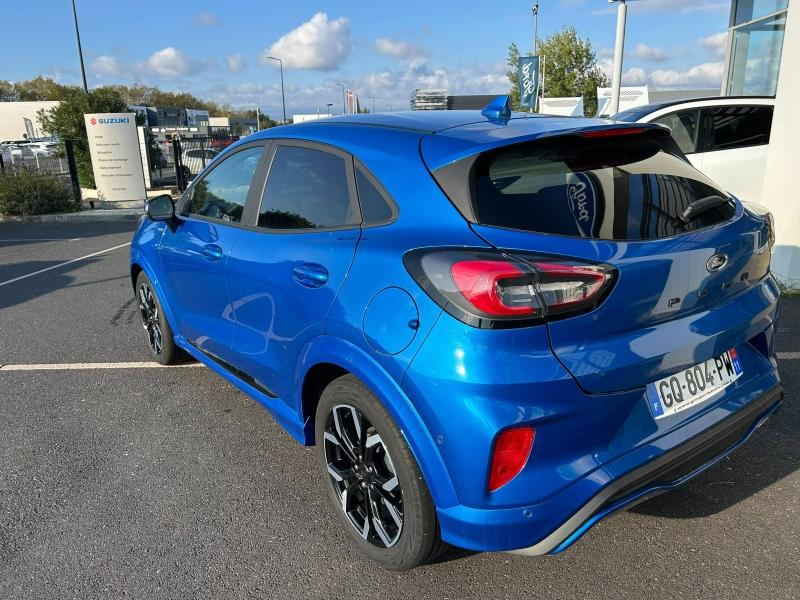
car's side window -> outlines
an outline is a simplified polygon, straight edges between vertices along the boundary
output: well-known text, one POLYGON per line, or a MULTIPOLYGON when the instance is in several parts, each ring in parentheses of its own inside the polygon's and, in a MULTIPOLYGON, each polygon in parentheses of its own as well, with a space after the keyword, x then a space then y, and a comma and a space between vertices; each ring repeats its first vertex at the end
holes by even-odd
POLYGON ((769 106, 722 106, 708 109, 711 130, 708 151, 731 149, 768 144, 770 135, 773 109, 769 106))
POLYGON ((393 218, 395 214, 395 210, 392 203, 384 194, 373 182, 371 178, 360 167, 356 167, 356 183, 362 216, 364 224, 369 225, 375 223, 385 222, 393 218))
POLYGON ((352 201, 347 176, 348 163, 342 156, 313 148, 297 146, 279 146, 272 161, 259 212, 257 225, 264 228, 277 229, 308 229, 341 227, 360 224, 360 214, 352 201))
POLYGON ((699 113, 696 109, 674 112, 654 120, 655 123, 667 126, 672 132, 672 136, 683 153, 688 154, 693 153, 697 151, 697 137, 699 117, 699 113))
POLYGON ((184 209, 186 213, 237 223, 241 220, 249 190, 263 150, 260 145, 237 152, 223 160, 200 180, 194 183, 191 188, 191 195, 184 209))

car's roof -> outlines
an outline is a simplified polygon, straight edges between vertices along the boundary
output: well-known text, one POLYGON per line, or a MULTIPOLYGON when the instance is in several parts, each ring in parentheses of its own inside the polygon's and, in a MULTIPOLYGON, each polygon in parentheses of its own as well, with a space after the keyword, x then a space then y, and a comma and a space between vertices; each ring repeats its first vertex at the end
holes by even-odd
POLYGON ((637 121, 649 115, 666 108, 671 108, 679 106, 694 107, 700 107, 714 105, 735 105, 770 104, 774 104, 774 96, 718 96, 714 97, 706 97, 674 100, 652 103, 622 111, 608 118, 619 121, 632 122, 637 121))
POLYGON ((262 130, 244 139, 248 141, 275 138, 312 140, 348 148, 346 142, 358 138, 359 147, 370 146, 370 139, 375 146, 390 144, 392 135, 401 136, 413 134, 425 139, 422 148, 425 161, 432 170, 456 160, 495 147, 518 141, 530 140, 547 135, 571 133, 591 129, 630 126, 603 119, 542 115, 534 113, 513 113, 508 119, 487 117, 479 111, 416 111, 351 115, 326 118, 262 130))

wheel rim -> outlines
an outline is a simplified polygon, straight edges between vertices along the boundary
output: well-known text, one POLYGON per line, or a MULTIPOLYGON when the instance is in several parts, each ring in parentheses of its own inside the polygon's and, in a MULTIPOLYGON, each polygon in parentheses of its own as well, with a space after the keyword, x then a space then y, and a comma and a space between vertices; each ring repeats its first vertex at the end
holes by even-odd
POLYGON ((359 410, 350 405, 340 404, 333 408, 327 419, 324 435, 324 444, 327 469, 341 507, 351 524, 363 539, 378 547, 389 548, 396 544, 402 532, 403 524, 403 507, 402 492, 391 457, 379 433, 359 410))
POLYGON ((161 354, 163 350, 163 340, 158 307, 153 291, 149 284, 144 282, 140 284, 138 292, 139 298, 139 307, 143 325, 147 335, 149 345, 152 352, 157 355, 161 354))

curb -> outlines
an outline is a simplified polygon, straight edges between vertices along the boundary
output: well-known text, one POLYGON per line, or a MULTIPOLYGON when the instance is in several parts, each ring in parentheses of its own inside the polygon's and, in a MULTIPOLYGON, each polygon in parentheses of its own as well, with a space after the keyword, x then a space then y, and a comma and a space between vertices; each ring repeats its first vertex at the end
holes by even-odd
POLYGON ((97 209, 78 212, 37 215, 15 216, 0 216, 0 224, 5 223, 84 223, 117 221, 118 222, 136 222, 145 213, 140 209, 97 209))

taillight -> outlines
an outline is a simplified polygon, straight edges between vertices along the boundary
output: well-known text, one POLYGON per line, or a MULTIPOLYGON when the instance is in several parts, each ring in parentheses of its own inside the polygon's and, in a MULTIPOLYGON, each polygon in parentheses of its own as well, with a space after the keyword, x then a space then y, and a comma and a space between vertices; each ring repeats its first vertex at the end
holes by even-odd
POLYGON ((496 438, 493 449, 489 473, 488 488, 490 492, 495 491, 510 481, 520 473, 527 462, 530 455, 536 431, 530 427, 516 427, 501 432, 496 438))
POLYGON ((448 312, 465 323, 481 328, 504 328, 530 325, 542 322, 545 318, 560 318, 593 309, 603 300, 613 281, 613 269, 605 265, 595 265, 568 259, 541 256, 515 251, 513 255, 505 252, 480 249, 424 249, 407 253, 404 258, 407 269, 428 294, 448 312))

